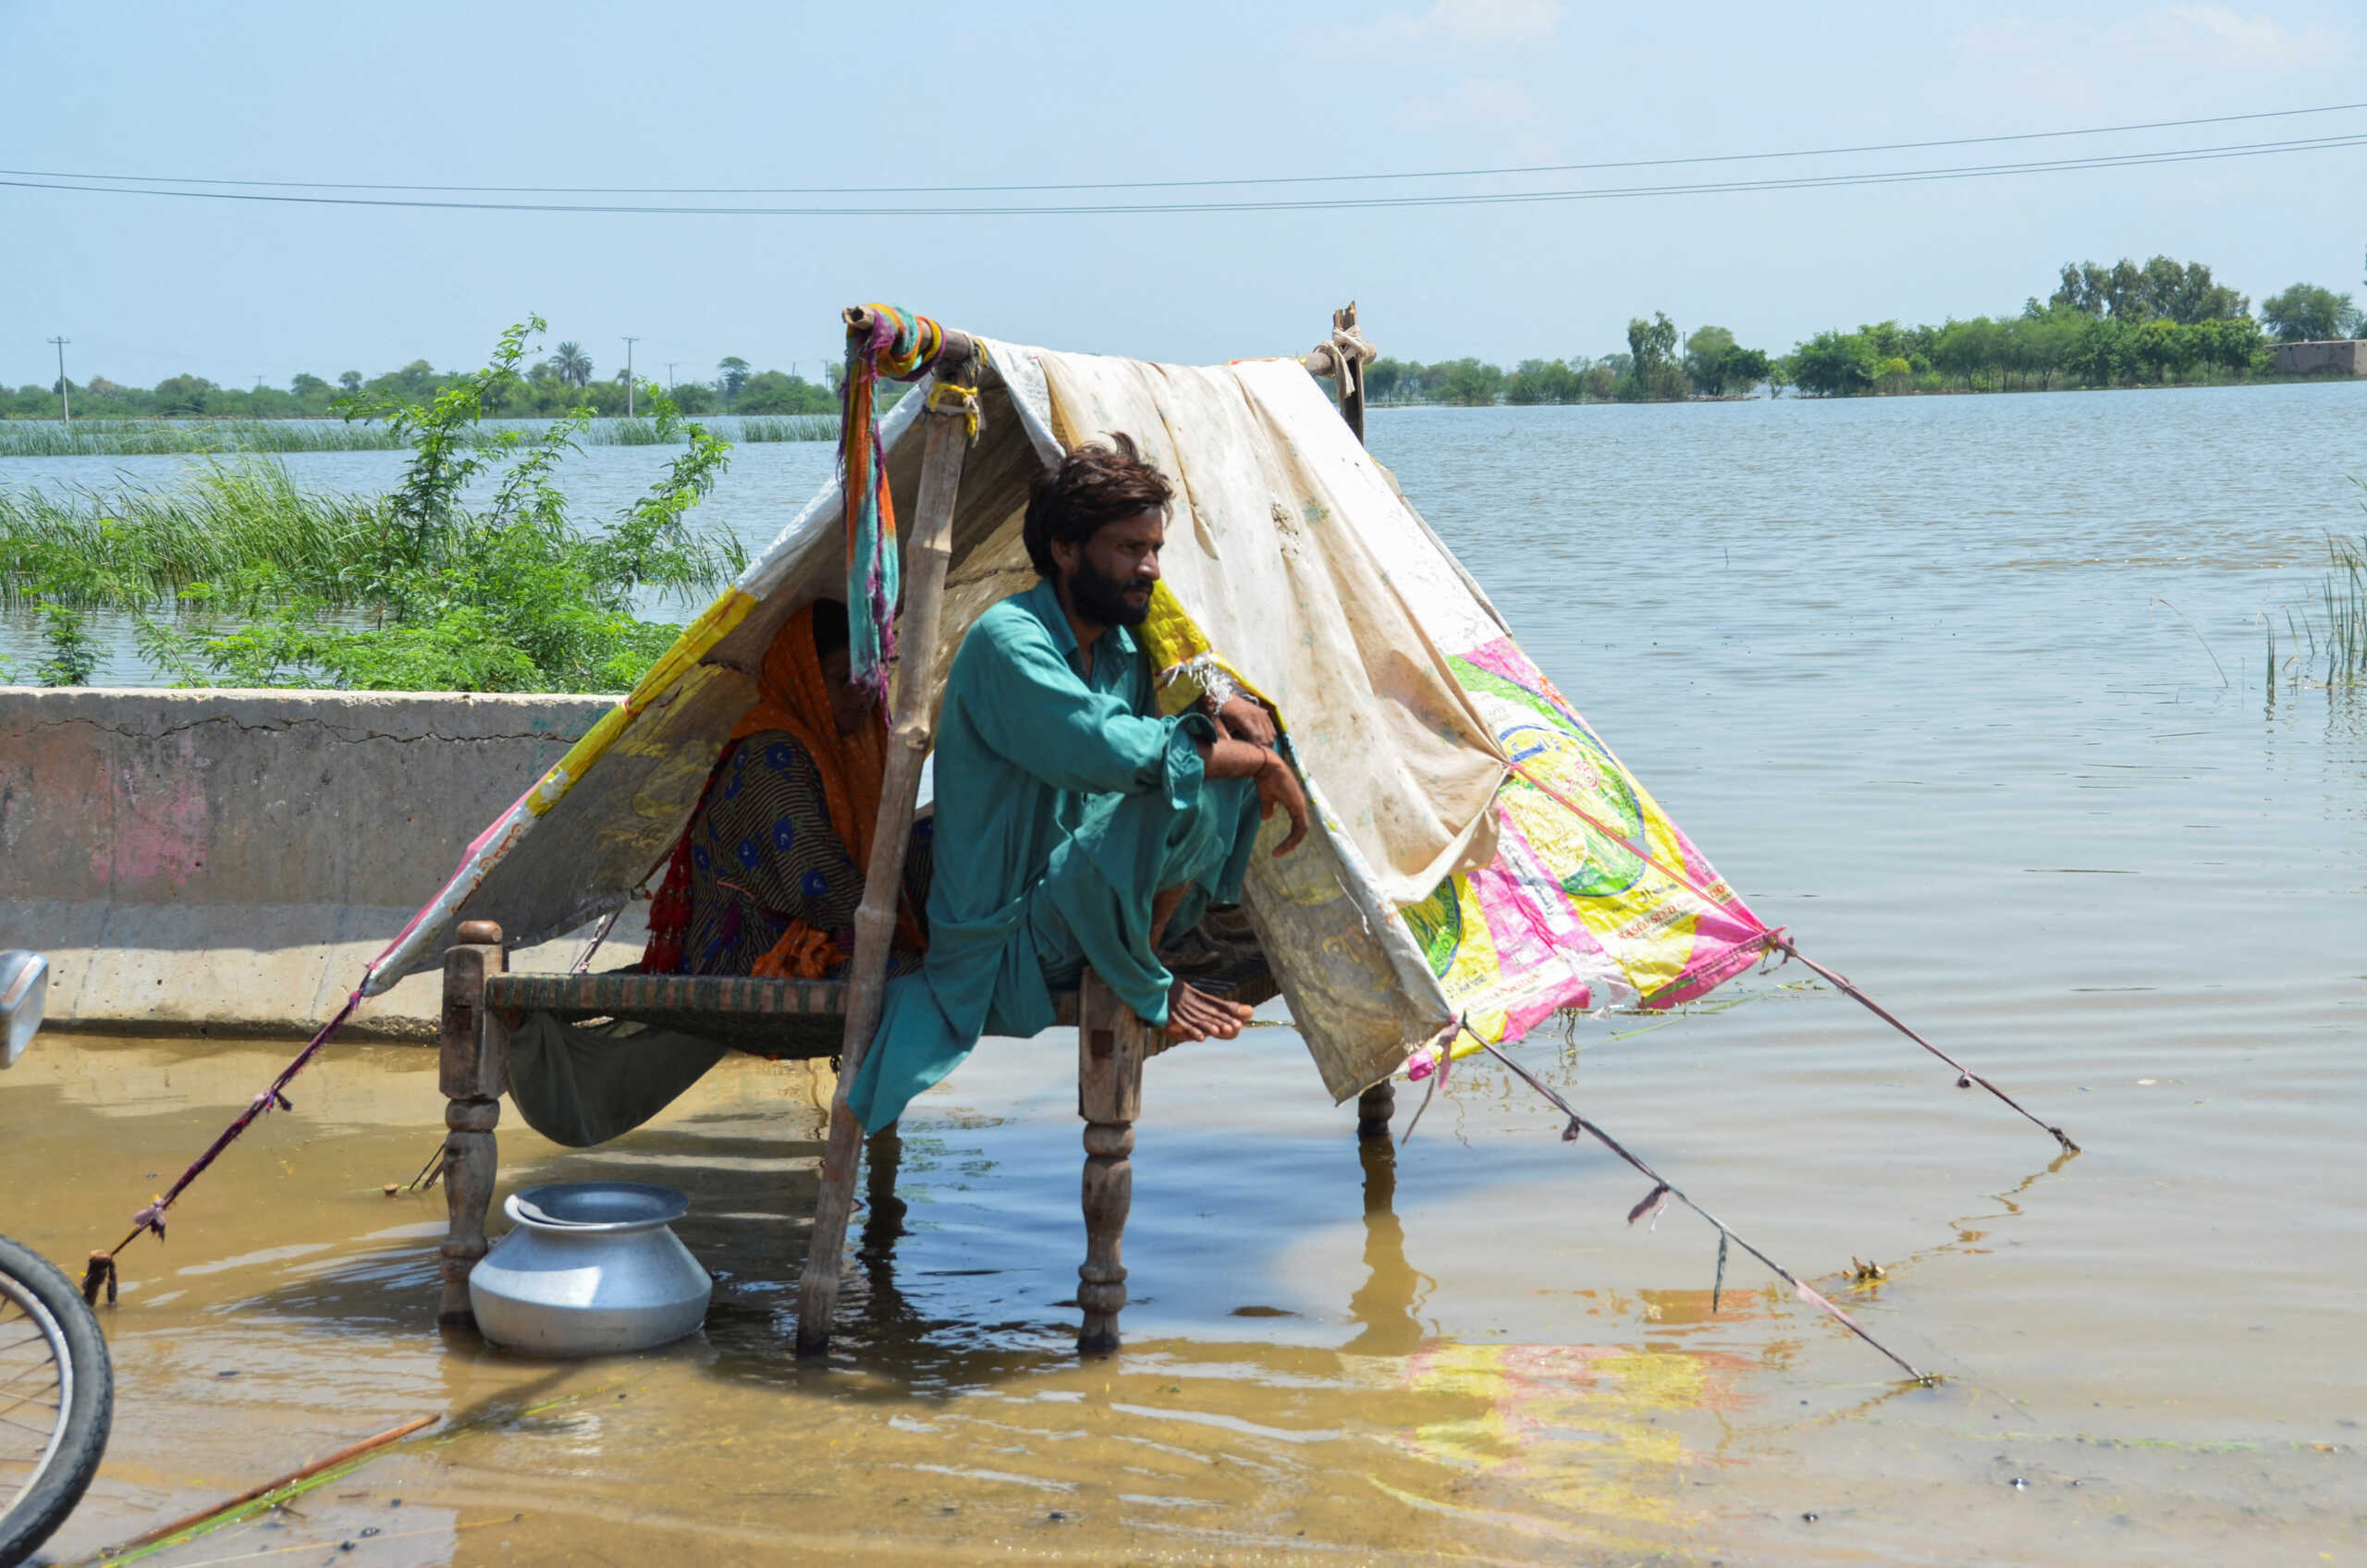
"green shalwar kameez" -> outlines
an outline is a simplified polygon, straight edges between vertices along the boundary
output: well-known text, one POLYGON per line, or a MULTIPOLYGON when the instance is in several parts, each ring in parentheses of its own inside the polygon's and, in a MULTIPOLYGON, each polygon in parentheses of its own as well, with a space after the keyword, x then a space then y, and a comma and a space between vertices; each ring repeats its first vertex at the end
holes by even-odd
POLYGON ((1052 989, 1072 985, 1087 963, 1140 1016, 1163 1026, 1172 978, 1152 949, 1149 911, 1156 892, 1181 886, 1193 888, 1168 923, 1171 935, 1191 928, 1208 902, 1235 902, 1258 822, 1253 780, 1206 780, 1196 743, 1217 736, 1205 714, 1158 717, 1148 660, 1127 629, 1113 626, 1081 652, 1049 582, 992 606, 967 632, 952 664, 938 727, 934 878, 928 900, 929 947, 922 971, 889 982, 879 1027, 850 1093, 850 1106, 869 1132, 893 1122, 910 1099, 956 1068, 984 1034, 1028 1037, 1054 1024, 1052 989))

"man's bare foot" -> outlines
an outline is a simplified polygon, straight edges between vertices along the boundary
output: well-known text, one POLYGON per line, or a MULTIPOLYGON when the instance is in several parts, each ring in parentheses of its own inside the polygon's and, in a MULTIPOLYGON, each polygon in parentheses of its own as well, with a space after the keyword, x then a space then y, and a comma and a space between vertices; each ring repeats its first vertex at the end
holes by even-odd
POLYGON ((1250 1007, 1211 997, 1179 980, 1171 990, 1169 1021, 1163 1032, 1171 1045, 1213 1038, 1234 1039, 1253 1015, 1250 1007))

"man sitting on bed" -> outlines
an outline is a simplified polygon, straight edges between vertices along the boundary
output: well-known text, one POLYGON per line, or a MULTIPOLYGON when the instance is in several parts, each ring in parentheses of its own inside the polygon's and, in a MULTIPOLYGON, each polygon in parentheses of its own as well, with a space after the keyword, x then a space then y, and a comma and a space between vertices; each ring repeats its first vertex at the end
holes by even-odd
POLYGON ((1292 851, 1306 832, 1306 802, 1296 776, 1272 749, 1272 719, 1255 701, 1236 697, 1217 713, 1158 717, 1147 657, 1128 631, 1147 617, 1172 486, 1122 434, 1109 445, 1084 445, 1034 487, 1022 534, 1040 583, 989 608, 965 634, 949 676, 937 740, 938 831, 925 964, 889 986, 880 1025, 849 1102, 870 1131, 894 1121, 909 1099, 956 1067, 983 1034, 1032 1036, 1055 1022, 1050 990, 1073 985, 1088 963, 1123 1002, 1174 1040, 1236 1036, 1249 1010, 1206 995, 1172 976, 1157 953, 1166 933, 1190 930, 1211 901, 1236 902, 1258 820, 1280 806, 1291 826, 1276 854, 1292 851))

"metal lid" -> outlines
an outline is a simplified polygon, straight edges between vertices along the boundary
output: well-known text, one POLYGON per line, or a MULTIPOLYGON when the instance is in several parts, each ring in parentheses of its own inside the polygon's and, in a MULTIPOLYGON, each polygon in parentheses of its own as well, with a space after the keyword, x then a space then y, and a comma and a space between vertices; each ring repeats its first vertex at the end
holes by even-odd
POLYGON ((625 1181, 542 1184, 517 1192, 507 1200, 504 1211, 515 1221, 537 1228, 571 1232, 619 1232, 652 1229, 668 1224, 688 1213, 688 1196, 677 1189, 625 1181))

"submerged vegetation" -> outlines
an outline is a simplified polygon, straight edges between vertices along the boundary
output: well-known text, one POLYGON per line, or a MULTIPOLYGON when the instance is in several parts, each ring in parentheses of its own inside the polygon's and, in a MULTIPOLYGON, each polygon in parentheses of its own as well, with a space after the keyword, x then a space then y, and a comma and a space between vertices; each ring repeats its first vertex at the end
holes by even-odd
MULTIPOLYGON (((55 421, 0 421, 0 457, 252 454, 403 449, 408 444, 390 424, 372 420, 153 420, 78 418, 70 423, 55 421)), ((741 416, 717 428, 736 444, 833 440, 839 425, 835 415, 741 416)), ((581 421, 575 441, 583 446, 681 445, 687 438, 681 420, 588 418, 581 421)), ((469 438, 491 448, 507 431, 533 435, 549 422, 485 419, 473 428, 469 438)))
MULTIPOLYGON (((286 389, 258 385, 251 389, 223 386, 190 373, 168 377, 147 388, 125 386, 95 374, 85 384, 64 380, 0 389, 0 420, 56 420, 69 412, 77 419, 116 420, 193 419, 273 421, 335 418, 354 402, 382 402, 392 398, 421 404, 474 373, 435 370, 425 359, 368 379, 351 370, 331 381, 305 372, 295 375, 286 389)), ((682 415, 835 415, 834 377, 822 384, 775 370, 757 372, 737 355, 721 360, 713 381, 675 383, 661 392, 655 382, 640 375, 594 379, 592 361, 578 343, 563 342, 548 356, 520 362, 513 376, 485 396, 488 417, 549 419, 583 409, 596 418, 622 417, 663 395, 682 415)))
POLYGON ((2288 683, 2320 680, 2329 689, 2367 686, 2367 533, 2356 540, 2328 535, 2328 566, 2315 603, 2286 610, 2282 617, 2287 636, 2280 646, 2276 619, 2266 618, 2268 696, 2274 702, 2280 680, 2288 683))
POLYGON ((726 465, 730 447, 656 394, 656 439, 688 444, 662 479, 602 530, 583 531, 568 519, 554 474, 585 439, 588 408, 533 427, 488 425, 484 415, 516 382, 537 317, 505 333, 488 364, 420 401, 391 394, 371 399, 367 410, 412 456, 400 484, 384 497, 325 495, 302 489, 270 458, 209 463, 176 487, 0 494, 0 608, 37 617, 52 656, 33 674, 50 685, 86 681, 96 660, 84 619, 93 609, 126 611, 135 617, 141 656, 178 683, 409 690, 593 692, 625 690, 672 641, 680 627, 637 619, 636 605, 644 592, 710 593, 745 567, 744 554, 730 536, 694 533, 686 517, 726 465), (474 506, 463 500, 473 484, 491 492, 474 506))

